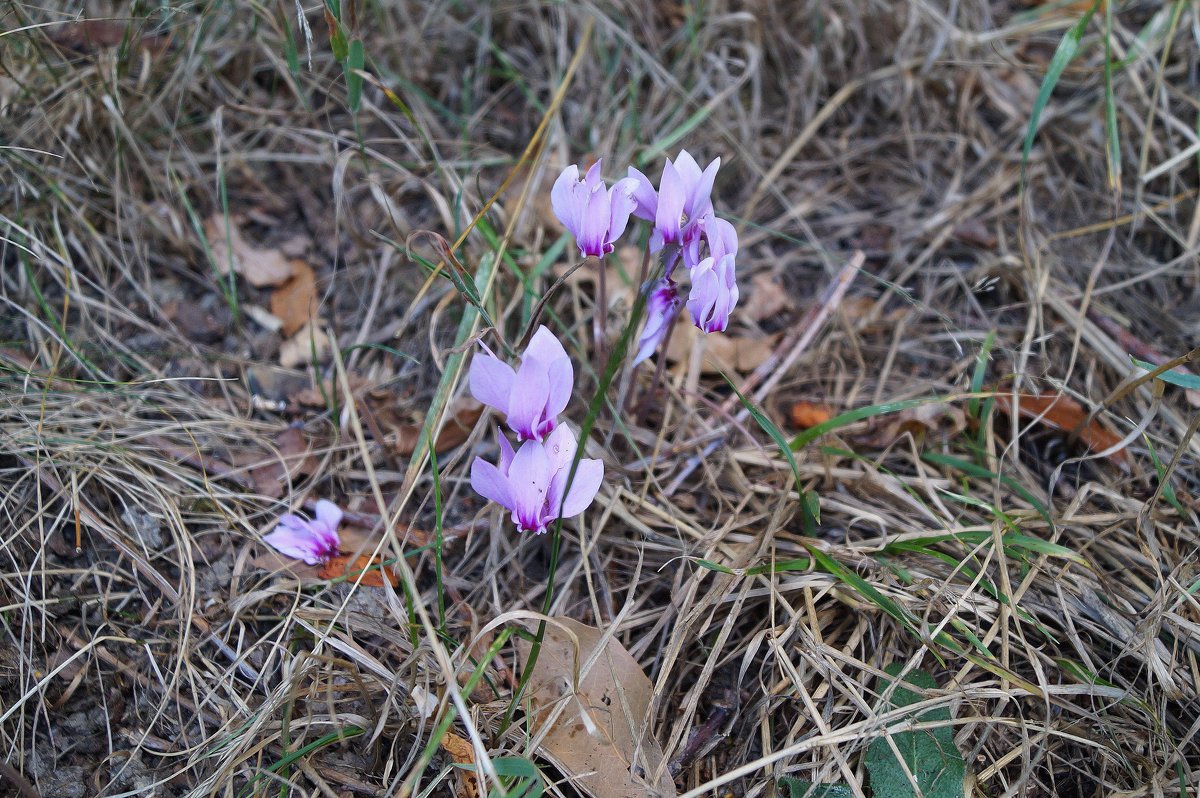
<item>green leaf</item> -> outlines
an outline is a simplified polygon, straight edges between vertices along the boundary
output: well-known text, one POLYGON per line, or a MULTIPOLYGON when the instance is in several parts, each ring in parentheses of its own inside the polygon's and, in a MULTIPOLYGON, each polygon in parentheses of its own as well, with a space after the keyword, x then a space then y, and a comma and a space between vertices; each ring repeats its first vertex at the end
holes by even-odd
MULTIPOLYGON (((1200 376, 1194 375, 1172 369, 1156 375, 1155 378, 1176 386, 1193 390, 1200 390, 1200 376)), ((1132 362, 1139 367, 1147 371, 1154 371, 1158 369, 1154 364, 1131 357, 1132 362)))
POLYGON ((892 402, 860 408, 843 413, 798 434, 790 441, 790 449, 799 450, 814 440, 831 431, 875 416, 902 411, 911 408, 933 403, 947 403, 962 397, 958 396, 941 396, 892 402))
POLYGON ((1061 40, 1049 65, 1033 107, 1027 129, 1023 147, 1021 163, 1021 182, 1023 186, 1025 169, 1037 131, 1041 115, 1048 103, 1055 87, 1067 65, 1073 60, 1086 29, 1102 0, 1096 0, 1080 20, 1068 30, 1061 40))
POLYGON ((352 112, 357 112, 361 105, 361 99, 363 78, 360 72, 365 66, 365 52, 362 40, 356 38, 349 43, 348 55, 344 65, 344 72, 346 77, 348 94, 348 104, 352 112))
MULTIPOLYGON (((897 732, 889 735, 900 760, 886 737, 874 740, 867 749, 864 762, 869 775, 872 795, 882 798, 914 798, 918 795, 906 772, 911 773, 925 798, 963 798, 963 784, 967 766, 955 744, 952 726, 897 732)), ((891 690, 891 701, 882 701, 877 711, 884 713, 920 702, 922 697, 901 685, 905 683, 926 689, 938 687, 933 678, 922 670, 912 670, 901 683, 897 678, 903 667, 902 663, 893 663, 886 670, 891 679, 881 678, 878 690, 882 695, 891 690)), ((922 723, 951 720, 948 708, 936 708, 911 716, 912 721, 922 723)))
POLYGON ((778 779, 779 784, 786 788, 788 798, 852 798, 853 792, 847 787, 843 785, 834 785, 824 784, 816 785, 804 780, 791 777, 782 777, 778 779))

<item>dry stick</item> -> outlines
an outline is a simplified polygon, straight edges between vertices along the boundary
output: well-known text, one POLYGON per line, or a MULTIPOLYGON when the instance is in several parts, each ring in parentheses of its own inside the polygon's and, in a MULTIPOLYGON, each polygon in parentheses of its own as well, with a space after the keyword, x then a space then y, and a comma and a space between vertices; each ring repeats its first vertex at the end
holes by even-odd
MULTIPOLYGON (((756 405, 775 387, 820 331, 831 314, 839 305, 850 285, 865 261, 864 252, 857 250, 817 301, 775 351, 743 383, 739 389, 743 396, 753 390, 752 399, 756 405), (781 357, 779 353, 784 351, 788 353, 781 357)), ((692 456, 664 491, 664 495, 671 496, 704 459, 724 443, 732 424, 726 424, 721 428, 719 436, 710 442, 700 454, 692 456)), ((729 414, 740 399, 735 393, 722 404, 721 413, 729 414)), ((750 411, 744 407, 734 418, 736 422, 744 421, 750 411)))
POLYGON ((2 759, 0 759, 0 780, 7 780, 14 785, 23 798, 41 798, 40 794, 22 774, 2 759))

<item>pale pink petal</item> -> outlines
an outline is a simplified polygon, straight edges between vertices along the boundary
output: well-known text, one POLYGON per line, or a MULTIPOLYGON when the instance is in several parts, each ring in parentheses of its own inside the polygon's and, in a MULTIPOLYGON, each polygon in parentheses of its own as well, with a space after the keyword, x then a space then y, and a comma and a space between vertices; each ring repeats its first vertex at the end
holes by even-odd
POLYGON ((281 524, 272 532, 264 536, 263 540, 284 555, 302 560, 310 565, 318 565, 322 559, 320 551, 323 547, 309 530, 299 531, 281 524))
POLYGON ((665 337, 680 307, 676 285, 669 280, 661 279, 649 291, 646 302, 646 321, 639 340, 639 348, 633 360, 633 365, 637 365, 651 356, 665 337))
MULTIPOLYGON (((556 502, 551 504, 551 518, 571 518, 583 512, 594 500, 602 483, 604 471, 602 461, 595 459, 582 459, 579 463, 562 503, 561 514, 556 502)), ((551 492, 561 497, 563 489, 567 487, 567 479, 570 473, 570 467, 563 469, 556 474, 554 481, 555 485, 551 492)))
POLYGON ((602 185, 602 178, 601 171, 602 159, 597 159, 588 170, 585 176, 583 183, 587 188, 592 189, 598 186, 602 185))
POLYGON ((685 196, 681 178, 671 162, 667 161, 664 166, 663 175, 660 183, 655 225, 657 232, 661 233, 664 243, 679 243, 685 196))
POLYGON ((534 357, 545 364, 550 364, 559 359, 569 360, 569 356, 561 343, 551 331, 542 324, 532 337, 524 353, 524 357, 534 357))
POLYGON ((610 212, 610 220, 607 235, 607 240, 610 244, 620 238, 627 226, 629 218, 637 205, 634 193, 638 182, 628 177, 617 182, 609 192, 610 212))
POLYGON ((551 205, 556 216, 563 225, 573 233, 578 228, 579 211, 575 188, 578 184, 578 166, 573 164, 564 169, 553 185, 551 191, 551 205))
POLYGON ((544 526, 541 515, 550 481, 550 463, 542 444, 535 441, 526 441, 517 452, 510 468, 508 482, 512 500, 511 508, 519 526, 527 530, 535 531, 544 526))
POLYGON ((542 442, 548 458, 551 472, 555 473, 561 469, 569 467, 575 456, 577 444, 574 434, 567 425, 560 425, 542 442))
POLYGON ((705 218, 705 226, 704 233, 708 243, 710 254, 718 260, 726 255, 736 255, 738 250, 738 240, 735 227, 725 219, 710 215, 705 218))
POLYGON ((478 354, 473 358, 469 374, 469 383, 471 392, 475 399, 503 413, 508 413, 509 402, 515 378, 515 373, 512 368, 493 356, 484 354, 478 354))
POLYGON ((681 150, 679 154, 673 162, 676 170, 689 190, 693 187, 698 184, 701 178, 701 170, 697 162, 689 152, 685 150, 681 150))
POLYGON ((476 458, 472 463, 471 474, 471 487, 478 493, 488 499, 510 510, 514 509, 514 500, 509 480, 496 466, 480 458, 476 458))
POLYGON ((500 458, 499 469, 504 475, 508 474, 514 455, 514 450, 501 429, 497 427, 497 435, 500 451, 500 458))
POLYGON ((546 372, 548 380, 548 391, 544 414, 545 419, 553 420, 564 411, 571 397, 573 390, 573 365, 567 357, 552 362, 546 372))
POLYGON ((627 179, 634 180, 633 197, 635 204, 632 214, 638 218, 651 222, 655 221, 658 202, 658 196, 651 181, 640 171, 633 167, 629 167, 627 171, 627 179))
POLYGON ((689 218, 696 218, 711 210, 712 204, 710 199, 715 177, 720 165, 720 157, 712 161, 690 186, 684 209, 689 218))
POLYGON ((510 396, 507 417, 508 426, 523 440, 539 438, 538 426, 542 419, 547 402, 550 386, 546 365, 536 358, 526 355, 515 378, 510 396))
POLYGON ((580 227, 576 234, 578 246, 582 255, 599 257, 605 254, 606 235, 610 217, 608 194, 602 183, 588 187, 588 194, 582 211, 580 227))
POLYGON ((344 515, 342 510, 334 503, 325 499, 317 500, 315 510, 316 518, 330 529, 336 531, 340 525, 344 515))

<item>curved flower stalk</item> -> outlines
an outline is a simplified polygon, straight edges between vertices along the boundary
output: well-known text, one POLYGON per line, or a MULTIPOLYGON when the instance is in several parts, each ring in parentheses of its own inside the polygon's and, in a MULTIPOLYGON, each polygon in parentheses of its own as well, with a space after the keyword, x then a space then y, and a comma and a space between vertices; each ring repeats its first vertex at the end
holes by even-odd
POLYGON ((281 517, 275 530, 264 537, 264 541, 285 555, 299 559, 310 565, 321 564, 338 553, 340 542, 337 529, 343 519, 343 511, 332 502, 322 499, 316 503, 316 519, 309 520, 294 514, 287 514, 281 517))
POLYGON ((489 352, 475 355, 469 373, 470 390, 476 399, 506 415, 508 425, 517 435, 519 441, 532 440, 540 441, 555 429, 557 416, 566 408, 573 386, 573 366, 563 346, 546 327, 540 326, 523 354, 519 369, 515 370, 489 352))
POLYGON ((559 426, 542 442, 527 440, 515 453, 503 435, 499 435, 501 454, 499 467, 479 457, 471 465, 471 486, 477 493, 509 510, 517 531, 544 534, 555 521, 579 515, 592 503, 603 480, 603 463, 596 459, 581 459, 568 489, 568 480, 577 445, 574 435, 567 426, 559 426))
POLYGON ((610 188, 606 188, 600 175, 601 161, 597 160, 580 181, 578 166, 573 164, 565 168, 556 180, 551 191, 551 202, 555 215, 575 237, 581 256, 601 258, 613 251, 615 241, 624 233, 630 216, 637 204, 634 195, 636 180, 628 177, 618 181, 610 188))

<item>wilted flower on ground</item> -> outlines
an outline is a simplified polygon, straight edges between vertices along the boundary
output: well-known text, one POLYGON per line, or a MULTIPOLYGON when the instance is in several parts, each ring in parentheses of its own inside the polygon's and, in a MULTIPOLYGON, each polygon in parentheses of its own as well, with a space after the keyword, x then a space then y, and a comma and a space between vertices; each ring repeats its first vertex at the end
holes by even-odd
POLYGON ((557 415, 566 408, 573 386, 573 366, 563 346, 545 326, 540 326, 523 354, 518 371, 489 353, 479 354, 473 359, 469 374, 470 391, 477 400, 505 414, 508 426, 517 434, 519 440, 541 440, 555 428, 557 415))
POLYGON ((636 365, 650 357, 664 339, 681 305, 676 284, 668 278, 663 278, 653 285, 646 298, 646 321, 639 340, 639 348, 631 364, 636 365))
POLYGON ((500 435, 501 457, 499 467, 477 457, 471 466, 471 483, 476 492, 510 510, 512 519, 519 531, 543 534, 559 517, 568 518, 581 514, 594 500, 603 479, 603 463, 595 459, 580 459, 568 491, 567 484, 577 445, 574 435, 567 426, 559 426, 543 441, 528 440, 514 453, 504 436, 500 435))
POLYGON ((281 517, 275 530, 264 537, 264 541, 285 555, 299 559, 310 565, 320 564, 338 553, 340 543, 337 529, 343 517, 343 511, 332 502, 323 499, 316 502, 316 519, 309 520, 293 514, 287 514, 281 517))
POLYGON ((631 166, 627 174, 638 183, 633 191, 635 204, 633 215, 654 223, 655 227, 650 239, 650 250, 655 253, 667 245, 682 246, 689 234, 694 231, 696 221, 712 210, 711 193, 720 159, 714 159, 703 171, 687 150, 682 150, 674 162, 666 160, 657 192, 645 175, 631 166))
POLYGON ((691 272, 692 283, 687 302, 688 309, 697 327, 707 333, 726 330, 729 316, 739 297, 734 270, 734 255, 726 254, 719 258, 708 257, 700 262, 691 272))
POLYGON ((582 257, 602 257, 614 249, 613 242, 621 236, 636 205, 634 195, 636 181, 628 177, 618 181, 612 188, 606 188, 600 175, 601 163, 598 159, 580 182, 578 165, 567 166, 556 180, 551 191, 551 204, 556 216, 575 237, 582 257))

